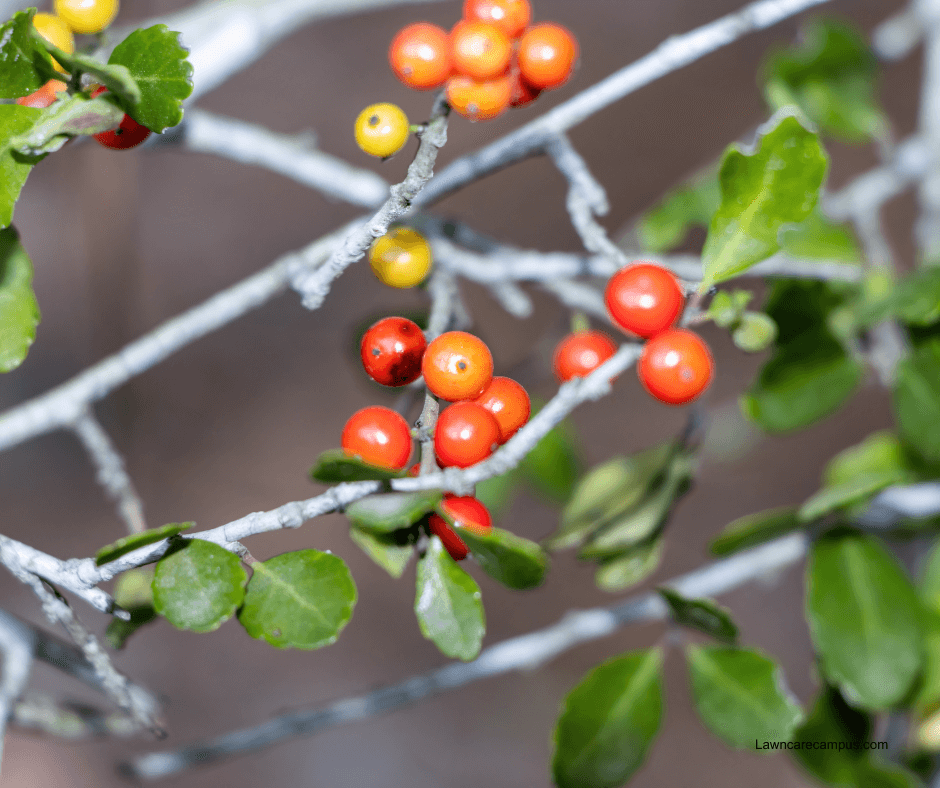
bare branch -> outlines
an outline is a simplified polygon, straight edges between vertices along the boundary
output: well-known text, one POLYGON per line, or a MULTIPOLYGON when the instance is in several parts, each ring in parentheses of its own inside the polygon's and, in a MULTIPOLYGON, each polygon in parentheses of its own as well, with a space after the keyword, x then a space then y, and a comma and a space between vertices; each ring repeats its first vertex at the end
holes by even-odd
POLYGON ((123 459, 107 434, 91 412, 87 410, 71 425, 73 430, 84 446, 97 470, 97 480, 117 505, 119 514, 126 524, 130 533, 138 533, 147 529, 141 501, 125 468, 123 459))
POLYGON ((912 2, 909 7, 884 21, 872 32, 872 45, 879 58, 890 61, 903 59, 919 44, 923 36, 923 26, 912 2))
POLYGON ((0 664, 0 772, 2 772, 2 761, 6 729, 13 715, 16 703, 26 689, 32 668, 35 640, 32 630, 22 622, 0 610, 0 656, 3 660, 0 664))
POLYGON ((415 201, 415 206, 422 207, 435 203, 469 183, 541 151, 555 135, 569 130, 597 112, 644 86, 730 44, 749 33, 764 29, 805 10, 822 4, 828 0, 759 0, 734 12, 684 34, 671 36, 646 56, 623 68, 540 117, 481 149, 458 159, 445 168, 415 201))
POLYGON ((334 250, 325 264, 312 271, 303 268, 292 280, 292 286, 301 294, 304 306, 310 309, 319 308, 329 291, 331 284, 347 267, 360 259, 366 252, 374 240, 387 232, 391 223, 406 213, 410 208, 416 196, 432 177, 434 164, 439 150, 446 142, 449 107, 441 93, 436 100, 431 119, 422 134, 418 151, 408 170, 408 174, 402 183, 392 187, 390 196, 372 218, 347 234, 345 241, 334 250))
POLYGON ((290 136, 276 133, 261 126, 213 114, 197 109, 189 109, 180 127, 167 137, 167 143, 177 143, 189 151, 207 153, 246 164, 261 166, 319 191, 330 197, 341 199, 358 206, 372 208, 379 206, 389 193, 389 183, 372 171, 356 167, 338 158, 318 150, 311 143, 310 135, 290 136))
MULTIPOLYGON (((667 607, 658 594, 651 592, 631 597, 616 605, 569 613, 554 625, 503 641, 484 650, 474 662, 452 663, 422 676, 416 676, 362 695, 340 700, 322 708, 297 711, 271 720, 254 727, 231 732, 202 743, 174 751, 152 753, 136 759, 127 765, 128 771, 137 779, 158 780, 200 766, 261 749, 300 736, 308 736, 337 726, 360 721, 407 706, 440 693, 484 679, 518 670, 532 669, 581 644, 605 637, 629 624, 666 619, 667 607)), ((720 595, 758 578, 775 574, 802 559, 808 545, 803 534, 795 534, 708 565, 666 583, 684 595, 695 597, 720 595)))
POLYGON ((546 279, 540 283, 541 288, 556 296, 561 303, 573 310, 580 311, 614 325, 607 309, 603 294, 596 288, 588 284, 568 279, 546 279))
POLYGON ((85 704, 70 702, 58 704, 51 698, 42 694, 29 692, 14 707, 11 725, 22 731, 68 740, 94 739, 107 737, 126 738, 138 735, 141 726, 131 717, 121 712, 107 713, 85 704))

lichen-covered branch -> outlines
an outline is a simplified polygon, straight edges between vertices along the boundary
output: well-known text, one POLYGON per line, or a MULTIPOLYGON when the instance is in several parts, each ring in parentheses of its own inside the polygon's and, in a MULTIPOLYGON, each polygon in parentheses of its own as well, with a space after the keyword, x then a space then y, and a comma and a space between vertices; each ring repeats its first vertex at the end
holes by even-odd
POLYGON ((32 668, 35 640, 32 630, 22 622, 0 610, 0 773, 2 773, 3 747, 7 727, 13 715, 16 704, 26 689, 32 668))

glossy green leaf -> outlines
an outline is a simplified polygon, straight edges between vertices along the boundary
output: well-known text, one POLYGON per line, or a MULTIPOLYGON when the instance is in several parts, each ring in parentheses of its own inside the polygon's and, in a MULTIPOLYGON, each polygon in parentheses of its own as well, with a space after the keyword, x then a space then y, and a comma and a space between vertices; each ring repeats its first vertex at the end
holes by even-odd
POLYGON ((884 115, 875 97, 876 60, 860 32, 843 23, 827 19, 810 19, 804 28, 801 44, 769 58, 764 68, 765 96, 772 109, 795 103, 815 123, 826 132, 850 142, 862 142, 882 133, 885 127, 884 115))
POLYGON ((677 623, 700 631, 728 644, 734 644, 738 636, 738 628, 732 619, 728 610, 709 599, 688 599, 671 589, 662 587, 656 589, 669 606, 671 617, 677 623))
POLYGON ((871 434, 862 441, 841 451, 830 460, 824 473, 824 482, 826 486, 836 486, 849 482, 858 477, 870 474, 897 474, 902 475, 910 471, 902 445, 894 433, 884 429, 871 434))
POLYGON ((777 328, 772 318, 765 314, 746 310, 742 316, 740 324, 733 330, 732 339, 736 347, 745 352, 759 352, 764 350, 774 343, 777 336, 777 328))
POLYGON ((22 133, 10 140, 11 148, 25 156, 37 156, 59 150, 72 136, 93 134, 115 128, 124 117, 124 113, 110 96, 103 95, 93 99, 83 94, 77 94, 69 98, 58 101, 42 112, 37 121, 22 133))
POLYGON ((72 75, 83 73, 92 76, 96 84, 104 85, 115 96, 122 107, 126 109, 134 106, 141 101, 141 90, 127 69, 120 65, 106 65, 94 57, 78 52, 66 52, 40 38, 41 43, 52 56, 72 75))
POLYGON ((835 687, 824 686, 805 722, 797 729, 793 738, 794 744, 801 746, 790 751, 794 759, 808 772, 824 784, 856 787, 859 764, 866 758, 866 752, 863 748, 870 740, 872 729, 872 720, 868 714, 848 705, 835 687), (832 742, 834 746, 822 749, 817 742, 832 742))
POLYGON ((706 728, 729 745, 738 749, 751 748, 755 740, 789 741, 802 718, 802 710, 785 685, 781 669, 774 661, 755 651, 725 646, 698 646, 689 644, 686 648, 692 691, 696 709, 706 728))
POLYGON ((621 456, 615 457, 591 469, 578 483, 568 503, 563 510, 559 530, 545 541, 549 549, 556 550, 577 545, 597 529, 637 504, 663 469, 674 450, 673 443, 664 443, 628 457, 621 456))
POLYGON ((262 639, 279 648, 317 649, 334 643, 351 617, 357 597, 356 587, 344 561, 331 553, 305 549, 279 555, 252 565, 253 572, 238 618, 251 637, 262 639))
POLYGON ((563 422, 545 435, 532 451, 527 454, 518 467, 522 476, 542 496, 559 503, 564 503, 570 498, 576 484, 580 469, 580 462, 571 434, 571 429, 567 422, 563 422))
POLYGON ((854 235, 847 225, 832 223, 817 207, 800 223, 786 226, 781 229, 778 237, 782 251, 795 258, 804 259, 814 259, 847 263, 858 263, 862 258, 862 253, 854 235))
POLYGON ((689 488, 695 466, 695 459, 686 453, 676 453, 671 459, 663 477, 649 489, 639 504, 602 527, 583 545, 579 553, 580 558, 588 559, 605 558, 646 541, 663 526, 675 503, 689 488))
POLYGON ((32 286, 33 270, 30 258, 20 243, 16 230, 11 226, 0 231, 0 372, 5 373, 17 368, 24 360, 36 336, 36 327, 40 321, 40 312, 32 286))
POLYGON ((190 522, 168 524, 124 537, 100 549, 96 554, 96 565, 100 566, 116 559, 134 550, 175 536, 192 527, 196 523, 190 522))
POLYGON ((772 119, 764 129, 757 150, 750 154, 733 144, 725 154, 720 171, 722 202, 711 222, 703 251, 703 281, 699 290, 703 292, 713 285, 741 273, 779 250, 778 233, 785 224, 804 220, 814 207, 826 172, 827 160, 817 135, 809 131, 792 115, 772 119))
POLYGON ((0 229, 8 227, 12 221, 14 207, 21 190, 32 167, 41 160, 42 156, 26 156, 16 151, 11 144, 11 140, 30 129, 42 116, 43 110, 11 104, 0 104, 0 229))
POLYGON ((659 730, 663 709, 662 651, 658 647, 648 650, 629 653, 606 662, 589 672, 565 699, 554 735, 553 777, 558 788, 618 788, 628 781, 642 764, 659 730))
POLYGON ((747 306, 753 298, 753 293, 742 290, 727 291, 723 290, 716 293, 710 303, 705 316, 721 328, 730 328, 741 320, 747 306))
POLYGON ((367 496, 347 506, 345 512, 351 521, 362 530, 377 533, 387 533, 410 526, 432 511, 443 496, 440 490, 429 490, 404 493, 390 493, 367 496))
POLYGON ((548 557, 538 544, 501 529, 493 528, 485 535, 465 528, 455 527, 455 531, 467 545, 475 559, 486 573, 505 586, 515 589, 526 589, 536 587, 542 583, 548 568, 548 557))
POLYGON ((807 569, 806 613, 814 646, 821 659, 823 672, 855 704, 875 710, 888 708, 905 696, 923 664, 920 602, 912 584, 896 562, 876 540, 853 532, 839 532, 820 538, 812 548, 807 569))
POLYGON ((476 583, 447 553, 438 536, 432 536, 425 554, 418 563, 416 589, 415 611, 422 634, 434 643, 444 655, 466 661, 472 660, 479 654, 485 629, 485 617, 479 589, 476 583))
POLYGON ((664 547, 664 541, 661 534, 647 541, 601 560, 595 575, 595 584, 603 591, 618 592, 635 585, 645 579, 657 569, 660 563, 664 547))
POLYGON ((396 478, 400 478, 406 475, 406 471, 389 469, 371 465, 347 454, 341 449, 332 449, 321 453, 309 473, 313 480, 331 484, 350 481, 381 480, 396 478))
POLYGON ((897 368, 897 374, 893 394, 893 408, 902 440, 928 463, 940 463, 940 339, 930 341, 915 349, 908 358, 901 361, 897 368))
POLYGON ((16 14, 0 27, 0 98, 19 98, 39 89, 46 81, 45 74, 53 68, 51 61, 42 46, 37 43, 32 34, 35 9, 31 8, 16 14))
POLYGON ((349 533, 352 540, 377 564, 384 569, 395 579, 401 577, 414 551, 414 545, 397 541, 393 535, 377 534, 351 527, 349 533))
POLYGON ((636 230, 642 248, 654 252, 664 252, 681 244, 690 230, 695 227, 707 228, 721 201, 721 194, 716 170, 711 170, 667 195, 661 203, 642 217, 636 230))
POLYGON ((135 30, 114 49, 109 59, 109 65, 125 66, 140 88, 141 96, 139 103, 126 109, 134 120, 155 132, 160 132, 181 122, 183 114, 182 103, 192 92, 192 66, 187 57, 189 52, 179 43, 179 33, 172 31, 163 23, 148 28, 135 30))
POLYGON ((859 363, 849 357, 839 343, 823 328, 813 332, 808 332, 780 347, 761 371, 757 381, 741 399, 742 408, 745 415, 767 432, 783 432, 805 427, 833 413, 851 396, 861 381, 864 372, 859 363))
POLYGON ((799 529, 803 524, 796 515, 796 507, 780 507, 744 516, 728 524, 710 546, 711 553, 717 556, 729 555, 754 546, 770 541, 799 529))
POLYGON ((798 514, 799 519, 804 522, 815 520, 831 512, 868 499, 884 488, 904 481, 906 474, 902 471, 890 471, 886 470, 861 474, 837 485, 824 488, 809 498, 800 508, 798 514))
POLYGON ((199 539, 181 540, 157 563, 152 584, 155 609, 177 628, 201 632, 213 631, 234 614, 244 598, 247 575, 238 557, 214 543, 199 539))

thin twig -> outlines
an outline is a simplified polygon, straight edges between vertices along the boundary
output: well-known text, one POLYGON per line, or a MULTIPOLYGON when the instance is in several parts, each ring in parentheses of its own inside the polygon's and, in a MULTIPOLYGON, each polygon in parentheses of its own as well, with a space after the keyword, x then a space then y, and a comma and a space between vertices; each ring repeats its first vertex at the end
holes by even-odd
POLYGON ((141 501, 125 468, 123 459, 105 431, 90 410, 86 410, 72 425, 73 430, 84 446, 97 470, 97 480, 117 505, 119 515, 125 523, 130 533, 139 533, 147 529, 141 501))
MULTIPOLYGON (((234 731, 204 742, 174 751, 151 753, 127 763, 128 772, 138 779, 157 780, 200 766, 267 747, 298 736, 307 736, 330 728, 363 720, 418 702, 434 695, 484 679, 514 671, 532 669, 581 644, 605 637, 629 624, 666 619, 667 607, 658 594, 651 592, 631 597, 616 605, 569 613, 554 625, 503 641, 485 649, 475 661, 468 663, 453 663, 422 676, 416 676, 366 694, 337 701, 324 707, 293 712, 250 728, 234 731)), ((806 551, 808 540, 801 534, 789 536, 700 568, 666 584, 689 597, 719 596, 757 578, 775 574, 800 560, 806 551)))
POLYGON ((122 712, 105 712, 86 704, 73 702, 57 703, 51 698, 40 693, 28 692, 14 707, 10 724, 20 731, 68 740, 96 739, 109 737, 118 738, 128 738, 140 734, 140 726, 133 718, 122 712))
POLYGON ((0 673, 0 773, 2 773, 3 748, 7 727, 12 718, 16 703, 26 689, 32 668, 35 640, 32 630, 22 622, 0 610, 0 673))

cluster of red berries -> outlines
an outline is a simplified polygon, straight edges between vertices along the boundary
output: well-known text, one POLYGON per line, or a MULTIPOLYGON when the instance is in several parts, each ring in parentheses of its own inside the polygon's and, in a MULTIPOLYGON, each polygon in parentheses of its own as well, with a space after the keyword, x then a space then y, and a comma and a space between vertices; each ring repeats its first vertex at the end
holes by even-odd
MULTIPOLYGON (((428 343, 418 324, 402 317, 387 317, 374 324, 364 335, 361 346, 361 359, 366 372, 378 383, 388 386, 405 386, 423 375, 425 384, 432 394, 452 404, 440 412, 434 432, 435 455, 439 466, 464 468, 485 460, 497 447, 510 439, 528 420, 531 408, 528 394, 520 384, 510 378, 493 376, 493 358, 487 345, 477 337, 462 331, 446 332, 428 343)), ((346 453, 372 465, 402 471, 408 464, 413 449, 411 428, 400 414, 386 407, 371 406, 354 413, 343 429, 341 444, 346 453)), ((490 516, 483 505, 473 497, 446 495, 441 507, 463 526, 483 533, 491 528, 490 516)), ((450 554, 458 561, 467 555, 467 548, 439 515, 433 515, 429 524, 432 532, 440 536, 450 554)), ((409 471, 415 476, 418 471, 417 464, 409 471)))
POLYGON ((394 73, 406 85, 418 90, 435 89, 445 85, 448 102, 456 112, 473 121, 494 119, 508 108, 528 105, 544 90, 560 87, 569 78, 578 57, 578 42, 567 29, 553 22, 530 26, 532 11, 528 0, 465 0, 462 19, 449 33, 434 24, 420 22, 407 26, 396 35, 390 47, 389 58, 394 73))
MULTIPOLYGON (((611 318, 626 332, 647 339, 637 368, 640 381, 650 394, 662 402, 674 405, 686 404, 699 396, 708 386, 713 376, 714 362, 706 343, 694 332, 672 327, 682 312, 685 300, 681 286, 670 270, 651 263, 637 262, 618 271, 608 281, 605 292, 605 302, 611 318)), ((570 334, 557 346, 553 361, 554 371, 562 382, 587 375, 611 357, 617 349, 614 341, 604 332, 594 330, 570 334)))

